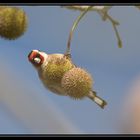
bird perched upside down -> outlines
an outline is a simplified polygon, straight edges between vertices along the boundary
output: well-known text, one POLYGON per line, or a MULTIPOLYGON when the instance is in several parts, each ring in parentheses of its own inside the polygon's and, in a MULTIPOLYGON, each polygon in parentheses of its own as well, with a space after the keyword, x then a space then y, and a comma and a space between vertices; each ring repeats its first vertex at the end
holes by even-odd
POLYGON ((37 50, 33 50, 29 53, 28 58, 28 59, 38 72, 39 77, 45 87, 52 92, 58 95, 68 96, 77 99, 81 99, 85 97, 87 97, 93 101, 102 108, 104 108, 107 103, 106 102, 106 101, 97 96, 95 91, 92 90, 93 79, 92 78, 90 74, 84 70, 75 66, 71 60, 72 59, 68 59, 64 54, 47 54, 44 52, 37 50))

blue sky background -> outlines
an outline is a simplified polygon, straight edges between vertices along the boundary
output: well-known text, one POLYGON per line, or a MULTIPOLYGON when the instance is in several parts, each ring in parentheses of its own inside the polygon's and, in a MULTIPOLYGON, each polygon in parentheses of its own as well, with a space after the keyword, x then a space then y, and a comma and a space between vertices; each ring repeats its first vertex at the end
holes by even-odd
MULTIPOLYGON (((74 63, 88 70, 92 74, 95 81, 94 88, 98 93, 98 95, 105 99, 108 103, 108 106, 103 110, 101 109, 95 104, 88 99, 80 101, 76 101, 69 98, 55 95, 44 88, 39 80, 36 72, 32 66, 27 60, 27 56, 30 51, 34 49, 39 49, 48 53, 64 53, 66 46, 69 32, 73 22, 80 13, 79 11, 72 11, 64 8, 60 8, 60 6, 22 6, 29 18, 29 26, 27 31, 24 36, 14 41, 8 41, 0 38, 0 45, 1 49, 0 54, 0 63, 4 63, 8 66, 10 71, 19 78, 23 80, 22 83, 26 85, 27 84, 29 88, 38 88, 40 92, 34 96, 41 96, 43 102, 50 98, 53 102, 70 121, 74 124, 84 133, 119 133, 120 118, 124 101, 127 94, 126 92, 134 78, 140 75, 140 63, 139 59, 140 55, 140 11, 133 6, 115 6, 109 10, 109 14, 119 21, 120 25, 118 27, 123 43, 123 48, 118 48, 115 34, 111 24, 109 21, 104 22, 96 12, 89 12, 83 19, 74 33, 71 46, 72 50, 72 56, 74 63)), ((14 129, 14 133, 25 133, 28 131, 21 128, 20 124, 8 115, 9 112, 1 106, 0 109, 0 122, 5 128, 4 130, 1 124, 0 127, 0 133, 11 133, 14 129)))

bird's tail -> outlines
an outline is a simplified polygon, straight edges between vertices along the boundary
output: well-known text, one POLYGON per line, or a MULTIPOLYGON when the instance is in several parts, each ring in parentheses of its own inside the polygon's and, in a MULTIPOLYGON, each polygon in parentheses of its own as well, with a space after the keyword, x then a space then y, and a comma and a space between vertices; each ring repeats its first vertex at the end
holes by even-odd
POLYGON ((88 97, 98 105, 99 105, 103 110, 106 104, 107 106, 107 102, 98 96, 97 96, 95 91, 91 91, 88 96, 88 97))

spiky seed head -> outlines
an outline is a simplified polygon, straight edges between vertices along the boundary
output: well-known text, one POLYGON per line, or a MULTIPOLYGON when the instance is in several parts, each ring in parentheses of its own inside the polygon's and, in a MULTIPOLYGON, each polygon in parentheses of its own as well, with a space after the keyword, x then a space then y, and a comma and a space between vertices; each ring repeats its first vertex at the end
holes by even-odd
POLYGON ((66 59, 65 57, 59 58, 60 57, 56 58, 55 57, 51 59, 48 63, 45 69, 44 70, 44 75, 48 81, 49 79, 49 83, 56 84, 61 84, 61 80, 64 74, 65 73, 71 69, 72 69, 73 65, 70 60, 66 59))
POLYGON ((88 95, 91 90, 92 90, 92 87, 93 81, 91 76, 88 72, 81 68, 72 68, 72 69, 65 73, 62 79, 61 83, 62 87, 68 95, 72 98, 77 99, 81 99, 88 95))
POLYGON ((27 28, 27 17, 25 13, 22 9, 14 7, 2 6, 0 6, 0 36, 6 39, 7 39, 11 40, 16 39, 22 35, 23 35, 27 28))

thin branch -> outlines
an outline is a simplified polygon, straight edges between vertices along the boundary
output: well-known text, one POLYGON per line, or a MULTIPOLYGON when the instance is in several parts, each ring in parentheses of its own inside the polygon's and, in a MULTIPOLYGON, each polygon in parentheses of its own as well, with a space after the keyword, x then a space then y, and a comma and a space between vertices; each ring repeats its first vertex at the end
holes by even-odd
MULTIPOLYGON (((118 47, 121 48, 122 48, 122 43, 121 38, 118 31, 116 26, 119 25, 119 22, 115 20, 108 14, 108 10, 113 7, 111 6, 92 6, 90 10, 89 8, 89 11, 95 11, 100 14, 100 15, 105 22, 107 19, 111 22, 111 23, 115 32, 116 38, 117 36, 118 43, 118 47)), ((76 10, 84 11, 88 6, 64 6, 64 7, 69 9, 76 10)), ((140 9, 140 6, 136 6, 136 7, 140 9)))
MULTIPOLYGON (((107 11, 111 8, 113 7, 111 6, 92 6, 92 8, 88 11, 107 11)), ((85 10, 90 6, 61 6, 62 8, 66 8, 72 10, 86 11, 85 10)))
POLYGON ((121 48, 122 48, 122 41, 116 26, 120 25, 119 24, 119 22, 113 19, 106 11, 106 13, 102 13, 101 11, 97 13, 99 13, 102 17, 104 21, 105 20, 107 19, 111 21, 109 22, 111 22, 116 35, 118 42, 118 47, 121 48))
POLYGON ((78 17, 74 22, 69 34, 69 36, 67 44, 67 48, 65 54, 65 56, 70 56, 70 48, 71 42, 73 35, 73 33, 77 26, 80 21, 84 16, 92 7, 93 6, 88 6, 86 10, 81 13, 79 17, 78 15, 78 17))
POLYGON ((122 43, 121 38, 118 31, 116 26, 120 24, 113 19, 112 18, 112 17, 107 14, 108 15, 106 15, 111 22, 115 32, 118 42, 118 47, 121 48, 122 48, 122 43))

